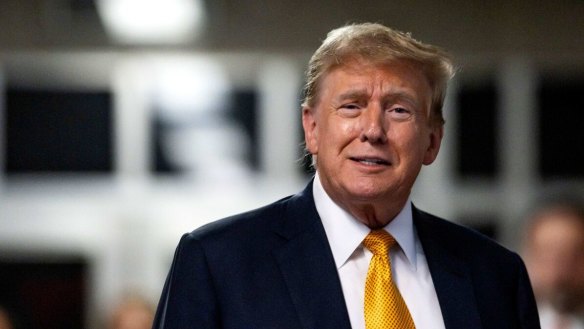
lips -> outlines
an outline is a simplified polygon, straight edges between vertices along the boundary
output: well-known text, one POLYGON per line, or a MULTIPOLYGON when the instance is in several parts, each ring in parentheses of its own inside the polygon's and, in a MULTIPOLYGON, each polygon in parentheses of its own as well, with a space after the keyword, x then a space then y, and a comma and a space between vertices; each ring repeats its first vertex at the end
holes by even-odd
POLYGON ((370 166, 376 165, 380 165, 387 166, 391 164, 390 162, 384 159, 376 157, 350 157, 350 160, 366 165, 372 165, 370 166))

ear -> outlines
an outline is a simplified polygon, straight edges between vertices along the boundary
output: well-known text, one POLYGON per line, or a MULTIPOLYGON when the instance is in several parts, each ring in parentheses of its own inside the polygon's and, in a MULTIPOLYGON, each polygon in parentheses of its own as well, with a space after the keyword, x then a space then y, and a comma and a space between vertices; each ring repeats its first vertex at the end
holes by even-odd
POLYGON ((316 115, 313 108, 303 107, 302 112, 302 123, 304 132, 305 140, 306 147, 309 152, 314 155, 318 153, 318 136, 316 126, 316 115))
POLYGON ((429 139, 429 144, 425 152, 423 162, 424 165, 429 165, 434 162, 438 155, 444 133, 444 129, 442 125, 437 125, 430 128, 429 139))

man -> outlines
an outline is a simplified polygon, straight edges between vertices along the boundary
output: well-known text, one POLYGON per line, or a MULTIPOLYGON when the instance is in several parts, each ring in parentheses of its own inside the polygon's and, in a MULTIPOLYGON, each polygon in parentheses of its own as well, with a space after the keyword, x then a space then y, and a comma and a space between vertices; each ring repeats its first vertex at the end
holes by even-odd
POLYGON ((564 198, 545 202, 528 216, 527 225, 523 242, 523 251, 528 271, 531 278, 539 309, 542 328, 547 329, 584 329, 584 205, 581 200, 573 198, 564 198))
POLYGON ((5 308, 0 305, 0 329, 12 329, 15 327, 12 325, 12 321, 9 313, 5 308))
POLYGON ((142 297, 137 295, 129 295, 123 297, 114 309, 108 320, 109 324, 108 329, 150 329, 153 323, 154 308, 149 301, 142 297))
POLYGON ((182 236, 159 305, 154 328, 390 328, 539 328, 536 307, 524 265, 519 257, 478 234, 418 210, 409 201, 410 190, 422 166, 431 164, 437 156, 443 133, 442 107, 447 83, 453 73, 452 63, 440 49, 418 42, 407 35, 377 24, 349 25, 332 31, 310 60, 302 116, 307 151, 312 154, 316 170, 316 176, 303 191, 262 208, 212 223, 182 236))

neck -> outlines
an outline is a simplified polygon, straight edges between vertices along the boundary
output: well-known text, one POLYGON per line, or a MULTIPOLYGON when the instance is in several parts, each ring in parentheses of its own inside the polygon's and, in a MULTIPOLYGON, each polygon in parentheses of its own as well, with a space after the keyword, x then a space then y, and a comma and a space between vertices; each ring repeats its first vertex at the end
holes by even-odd
POLYGON ((388 224, 401 212, 409 198, 410 190, 400 189, 392 190, 376 196, 362 196, 351 194, 341 189, 332 188, 319 179, 319 183, 322 187, 327 195, 339 206, 349 213, 359 221, 371 229, 377 229, 385 227, 388 224))
POLYGON ((405 201, 403 202, 390 204, 386 203, 382 206, 371 203, 365 204, 349 205, 345 206, 341 205, 343 207, 356 218, 371 229, 379 229, 384 227, 390 223, 402 210, 405 205, 405 201))

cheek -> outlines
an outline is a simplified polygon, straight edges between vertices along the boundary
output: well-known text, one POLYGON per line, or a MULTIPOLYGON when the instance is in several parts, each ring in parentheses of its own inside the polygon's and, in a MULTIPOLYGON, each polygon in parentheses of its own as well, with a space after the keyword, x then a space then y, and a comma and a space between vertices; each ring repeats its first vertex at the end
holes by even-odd
POLYGON ((336 131, 335 133, 343 138, 352 139, 358 138, 360 133, 360 130, 358 124, 356 120, 341 120, 336 126, 336 131))
POLYGON ((340 120, 337 118, 332 118, 325 124, 320 127, 320 138, 319 142, 321 149, 331 149, 337 147, 341 147, 349 143, 359 137, 359 130, 355 121, 353 120, 340 120))
POLYGON ((403 129, 395 129, 390 131, 389 138, 393 143, 397 151, 400 152, 402 157, 415 158, 422 158, 429 144, 422 131, 411 127, 403 127, 403 129))

